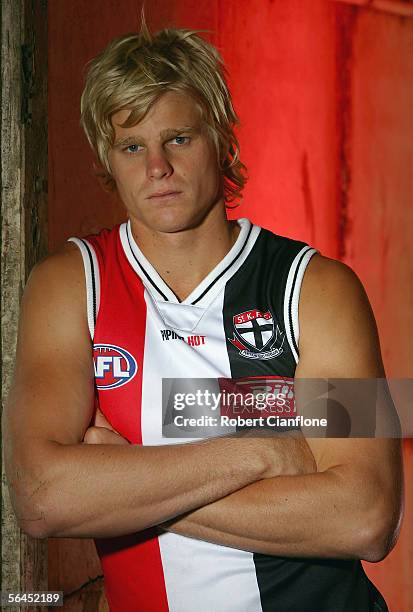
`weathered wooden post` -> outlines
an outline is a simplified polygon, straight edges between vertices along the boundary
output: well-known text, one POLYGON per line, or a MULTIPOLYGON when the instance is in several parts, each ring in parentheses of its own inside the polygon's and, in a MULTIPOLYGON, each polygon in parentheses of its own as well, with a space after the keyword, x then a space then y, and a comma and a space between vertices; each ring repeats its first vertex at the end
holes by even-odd
MULTIPOLYGON (((47 253, 47 0, 1 0, 1 194, 2 216, 1 252, 2 262, 1 272, 2 362, 2 408, 7 397, 13 370, 19 308, 23 288, 28 275, 35 262, 47 253)), ((11 507, 2 463, 2 591, 13 591, 17 592, 47 590, 47 541, 34 541, 20 532, 11 507)), ((26 606, 5 606, 6 610, 25 610, 26 606)))

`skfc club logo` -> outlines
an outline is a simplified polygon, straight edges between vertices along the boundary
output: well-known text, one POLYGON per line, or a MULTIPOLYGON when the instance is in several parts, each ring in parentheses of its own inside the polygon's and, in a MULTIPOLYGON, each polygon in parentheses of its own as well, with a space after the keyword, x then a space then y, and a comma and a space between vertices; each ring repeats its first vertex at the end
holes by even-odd
POLYGON ((125 349, 115 345, 109 344, 96 344, 94 347, 94 367, 96 384, 97 388, 101 390, 119 387, 131 381, 137 372, 138 367, 135 358, 125 349))
POLYGON ((267 360, 277 357, 282 354, 285 335, 274 321, 273 314, 269 311, 261 311, 257 309, 253 309, 233 316, 234 336, 230 341, 239 351, 240 355, 249 359, 267 360))

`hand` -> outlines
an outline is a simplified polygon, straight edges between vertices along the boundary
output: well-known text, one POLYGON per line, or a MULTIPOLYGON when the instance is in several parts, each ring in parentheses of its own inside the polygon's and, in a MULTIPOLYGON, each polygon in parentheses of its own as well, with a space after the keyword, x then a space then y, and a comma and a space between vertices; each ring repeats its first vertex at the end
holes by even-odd
POLYGON ((275 452, 275 464, 280 472, 276 475, 283 475, 287 476, 296 475, 303 475, 317 472, 317 465, 312 452, 307 442, 302 433, 298 431, 286 432, 278 435, 274 440, 275 452))
POLYGON ((83 442, 87 444, 129 444, 128 440, 124 438, 117 432, 113 428, 101 411, 97 408, 94 421, 94 425, 87 429, 84 436, 83 442))
POLYGON ((300 431, 276 432, 274 430, 262 429, 251 429, 237 433, 236 437, 243 437, 258 438, 257 443, 267 447, 269 455, 269 467, 264 477, 271 478, 279 476, 303 475, 317 472, 317 466, 314 457, 306 440, 300 431))

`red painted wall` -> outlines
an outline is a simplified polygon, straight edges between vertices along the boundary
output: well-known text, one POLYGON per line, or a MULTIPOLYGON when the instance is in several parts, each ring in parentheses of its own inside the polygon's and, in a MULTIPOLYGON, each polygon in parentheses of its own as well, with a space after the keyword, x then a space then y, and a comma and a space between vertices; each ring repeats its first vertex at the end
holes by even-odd
MULTIPOLYGON (((403 19, 380 12, 362 10, 357 11, 352 30, 349 122, 346 137, 346 144, 348 160, 348 194, 344 235, 344 258, 357 272, 364 283, 377 318, 387 375, 393 379, 413 377, 412 339, 413 335, 413 249, 411 241, 413 226, 413 18, 403 19)), ((370 577, 383 588, 394 611, 413 611, 413 597, 411 579, 413 571, 413 438, 405 443, 406 515, 399 543, 384 563, 374 565, 365 564, 370 577)))
MULTIPOLYGON (((413 172, 413 77, 413 20, 323 0, 262 0, 255 2, 244 0, 146 0, 147 18, 153 29, 170 25, 211 31, 210 39, 219 47, 228 67, 235 105, 241 120, 239 132, 242 156, 250 175, 243 203, 232 216, 246 216, 279 233, 306 240, 329 256, 344 259, 358 272, 366 287, 377 317, 387 372, 394 377, 412 377, 413 294, 410 288, 413 270, 413 251, 409 243, 413 228, 413 172)), ((82 66, 116 34, 138 29, 140 6, 135 0, 55 0, 49 3, 49 72, 50 246, 53 250, 70 235, 87 233, 115 223, 123 217, 122 207, 114 197, 103 192, 93 176, 92 157, 79 126, 79 100, 82 88, 82 66)), ((380 565, 365 564, 394 611, 407 612, 413 609, 412 593, 408 583, 413 571, 413 441, 405 445, 407 494, 405 523, 397 549, 380 565)), ((99 569, 87 543, 54 541, 50 546, 50 586, 73 590, 99 569), (86 548, 87 565, 80 547, 86 548)))

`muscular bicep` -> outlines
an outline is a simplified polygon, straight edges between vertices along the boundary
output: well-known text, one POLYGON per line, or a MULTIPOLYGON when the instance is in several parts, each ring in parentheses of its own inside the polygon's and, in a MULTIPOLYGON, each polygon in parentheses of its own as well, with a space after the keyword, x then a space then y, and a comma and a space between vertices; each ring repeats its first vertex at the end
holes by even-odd
POLYGON ((6 446, 15 454, 34 440, 52 441, 64 444, 80 442, 93 414, 93 365, 91 355, 91 343, 87 327, 84 282, 81 258, 71 244, 64 251, 40 264, 33 272, 28 282, 22 303, 16 359, 15 374, 6 411, 6 446))
POLYGON ((312 396, 317 397, 317 385, 323 392, 323 383, 316 383, 317 379, 329 379, 337 389, 329 394, 334 400, 328 404, 319 400, 319 408, 329 423, 318 438, 317 428, 312 428, 307 440, 316 460, 319 470, 334 469, 339 472, 375 476, 386 483, 394 477, 400 466, 398 441, 389 438, 397 437, 398 428, 397 419, 391 399, 385 391, 384 373, 376 324, 367 296, 358 278, 347 266, 320 256, 314 256, 304 277, 300 300, 300 359, 296 370, 297 388, 297 408, 308 416, 315 416, 313 408, 316 404, 308 401, 312 396), (374 438, 378 431, 382 432, 380 438, 374 438))

